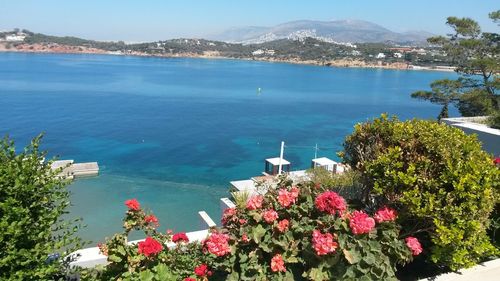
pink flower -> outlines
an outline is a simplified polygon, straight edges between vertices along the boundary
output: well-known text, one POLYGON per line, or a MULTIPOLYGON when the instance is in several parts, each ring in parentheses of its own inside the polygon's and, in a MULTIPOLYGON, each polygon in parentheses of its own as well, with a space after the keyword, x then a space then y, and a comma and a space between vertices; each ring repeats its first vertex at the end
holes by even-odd
POLYGON ((413 237, 407 237, 405 240, 407 246, 410 250, 411 251, 413 256, 416 256, 420 254, 423 250, 421 245, 417 238, 413 237))
POLYGON ((247 223, 247 220, 245 219, 239 219, 240 226, 241 225, 243 225, 247 223))
POLYGON ((289 221, 286 219, 284 219, 278 222, 278 227, 277 225, 278 230, 282 233, 288 230, 289 225, 289 221))
POLYGON ((337 212, 340 216, 344 213, 347 208, 346 200, 335 192, 331 191, 327 191, 319 195, 315 200, 315 206, 319 211, 326 212, 333 215, 337 212))
POLYGON ((242 240, 244 243, 248 243, 250 240, 247 235, 246 233, 242 235, 242 240))
POLYGON ((189 242, 189 239, 185 233, 181 232, 179 233, 174 234, 172 238, 172 242, 176 243, 179 242, 187 242, 185 243, 189 242))
POLYGON ((262 195, 253 195, 255 196, 251 196, 248 201, 246 206, 248 210, 254 210, 259 209, 262 207, 263 199, 264 199, 262 195))
POLYGON ((374 218, 377 223, 380 223, 388 221, 394 221, 397 217, 397 212, 393 209, 386 206, 384 206, 384 207, 380 209, 375 213, 374 218))
POLYGON ((194 278, 190 277, 186 277, 186 278, 182 280, 184 281, 198 281, 194 278))
POLYGON ((150 215, 145 216, 144 220, 146 224, 149 224, 150 223, 156 226, 159 226, 159 222, 157 218, 157 217, 152 214, 150 215))
POLYGON ((359 234, 369 233, 375 226, 375 220, 367 215, 365 212, 361 211, 354 211, 350 216, 350 222, 349 224, 351 229, 353 233, 354 234, 358 235, 359 234))
POLYGON ((493 161, 493 162, 495 165, 499 165, 500 163, 500 157, 495 157, 493 161))
POLYGON ((278 192, 278 201, 282 207, 289 207, 290 205, 295 203, 298 197, 299 193, 299 189, 296 187, 292 187, 290 191, 286 190, 287 189, 281 188, 278 192))
POLYGON ((127 200, 126 199, 125 204, 129 209, 133 211, 137 211, 140 210, 140 206, 139 202, 135 199, 129 199, 131 200, 127 200))
POLYGON ((319 230, 314 230, 312 236, 313 248, 315 249, 316 253, 318 256, 325 255, 335 252, 336 248, 338 247, 338 243, 334 241, 333 235, 329 233, 322 234, 319 230))
POLYGON ((274 272, 285 272, 286 270, 284 262, 282 257, 280 254, 276 254, 271 260, 271 270, 274 272))
POLYGON ((162 244, 153 238, 149 237, 148 237, 143 241, 138 243, 138 250, 139 254, 143 254, 147 257, 154 255, 162 251, 163 247, 162 244))
POLYGON ((198 276, 200 277, 211 276, 212 274, 213 273, 209 270, 207 265, 206 264, 202 264, 200 265, 194 269, 194 273, 198 276))
POLYGON ((275 210, 271 209, 270 210, 266 210, 263 214, 263 217, 266 222, 270 224, 273 223, 277 218, 278 220, 278 214, 275 210))
POLYGON ((237 220, 236 213, 237 215, 237 209, 235 208, 226 208, 223 212, 222 219, 221 221, 224 226, 228 224, 229 222, 237 220))
POLYGON ((227 254, 231 252, 231 250, 228 242, 229 238, 228 235, 220 233, 214 232, 203 242, 205 249, 209 252, 219 257, 227 254))

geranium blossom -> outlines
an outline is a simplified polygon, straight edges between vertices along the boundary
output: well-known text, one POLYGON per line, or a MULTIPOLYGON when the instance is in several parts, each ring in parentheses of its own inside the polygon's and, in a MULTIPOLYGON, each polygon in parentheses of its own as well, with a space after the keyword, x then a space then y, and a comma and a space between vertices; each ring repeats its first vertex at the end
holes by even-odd
POLYGON ((394 221, 397 217, 397 212, 393 209, 386 206, 384 206, 384 207, 380 209, 375 213, 374 218, 377 223, 379 223, 389 221, 394 221))
POLYGON ((312 236, 313 247, 316 252, 317 256, 326 255, 335 252, 336 248, 338 247, 338 243, 334 241, 334 238, 332 234, 328 233, 323 234, 318 230, 314 230, 312 236))
POLYGON ((228 224, 229 222, 233 221, 237 221, 237 216, 236 218, 237 210, 236 208, 226 208, 223 212, 222 218, 221 221, 224 226, 228 224))
POLYGON ((200 277, 211 276, 212 274, 213 273, 209 270, 207 265, 206 264, 202 264, 200 265, 194 269, 194 273, 198 276, 200 277))
POLYGON ((135 199, 125 200, 125 205, 131 210, 136 211, 140 210, 140 206, 139 202, 135 199))
POLYGON ((286 190, 287 189, 281 188, 278 192, 278 201, 282 207, 289 207, 290 205, 295 203, 298 197, 299 193, 299 189, 296 187, 292 187, 290 191, 286 190))
POLYGON ((266 210, 263 214, 263 216, 264 220, 268 223, 273 223, 277 218, 278 220, 278 214, 275 210, 271 209, 270 210, 266 210))
POLYGON ((284 232, 288 230, 289 225, 289 221, 286 219, 282 219, 284 220, 279 221, 277 227, 279 231, 283 233, 284 232))
POLYGON ((214 232, 204 241, 204 246, 207 251, 217 256, 223 256, 231 252, 231 250, 228 242, 229 238, 229 236, 225 234, 214 232))
POLYGON ((182 280, 184 281, 198 281, 194 278, 191 277, 187 277, 182 280))
POLYGON ((181 232, 179 233, 177 233, 173 235, 172 240, 172 241, 176 243, 179 242, 189 242, 189 238, 188 237, 185 233, 181 232))
POLYGON ((251 196, 247 202, 247 204, 246 206, 248 210, 254 210, 259 209, 262 207, 263 197, 262 195, 253 195, 255 196, 251 196))
POLYGON ((144 219, 145 223, 149 224, 150 223, 156 226, 159 226, 159 222, 156 216, 152 214, 150 215, 146 215, 144 219))
POLYGON ((138 243, 138 251, 139 253, 144 255, 147 257, 154 255, 162 251, 163 247, 162 244, 153 238, 149 237, 148 237, 143 241, 138 243))
POLYGON ((286 270, 282 256, 280 254, 276 254, 271 260, 271 270, 274 272, 285 272, 286 270))
POLYGON ((420 254, 423 250, 421 245, 417 238, 413 237, 407 237, 405 240, 407 246, 410 250, 411 251, 413 256, 416 256, 420 254))
POLYGON ((315 205, 317 209, 323 212, 326 212, 333 215, 333 214, 337 213, 341 216, 347 208, 347 205, 345 200, 343 197, 332 191, 328 191, 319 195, 315 200, 315 205))
POLYGON ((244 243, 248 243, 250 240, 247 235, 246 233, 242 235, 242 240, 244 243))
POLYGON ((349 225, 353 234, 357 234, 356 235, 360 234, 369 233, 375 226, 375 220, 367 215, 365 212, 361 211, 354 211, 350 216, 350 221, 349 225))

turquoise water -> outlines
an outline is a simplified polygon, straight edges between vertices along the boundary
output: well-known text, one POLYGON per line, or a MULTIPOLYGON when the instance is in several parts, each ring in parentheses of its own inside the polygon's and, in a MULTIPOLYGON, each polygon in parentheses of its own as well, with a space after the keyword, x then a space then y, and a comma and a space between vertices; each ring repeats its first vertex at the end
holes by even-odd
POLYGON ((0 135, 9 134, 21 146, 38 133, 45 131, 43 148, 63 159, 73 159, 78 162, 98 161, 101 169, 99 177, 77 180, 70 187, 72 194, 71 216, 83 218, 88 227, 80 233, 84 238, 99 241, 120 229, 125 199, 136 198, 159 217, 162 230, 167 228, 182 232, 201 228, 197 212, 205 209, 217 222, 220 215, 219 198, 228 196, 229 181, 259 175, 264 169, 263 159, 278 156, 281 139, 286 142, 285 158, 297 169, 307 169, 313 156, 315 143, 324 148, 318 155, 336 159, 335 152, 341 150, 342 139, 351 132, 354 124, 387 112, 404 119, 416 117, 433 118, 439 113, 440 107, 411 99, 409 95, 413 90, 426 89, 432 80, 455 76, 453 73, 337 68, 231 60, 173 59, 115 56, 0 53, 0 135))

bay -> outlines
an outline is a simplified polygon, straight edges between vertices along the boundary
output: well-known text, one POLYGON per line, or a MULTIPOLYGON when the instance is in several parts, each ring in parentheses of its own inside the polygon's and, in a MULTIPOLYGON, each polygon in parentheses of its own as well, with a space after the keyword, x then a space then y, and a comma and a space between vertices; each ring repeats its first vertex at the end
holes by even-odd
MULTIPOLYGON (((153 211, 160 219, 160 230, 191 231, 203 228, 196 212, 206 210, 217 222, 220 215, 219 198, 228 196, 229 181, 257 176, 264 170, 264 158, 279 156, 280 141, 286 141, 285 158, 292 162, 292 169, 307 169, 313 156, 316 143, 321 149, 317 155, 337 159, 336 152, 341 150, 344 137, 352 132, 353 125, 378 116, 384 112, 397 115, 400 119, 421 118, 435 118, 441 110, 439 106, 409 98, 411 92, 427 88, 432 80, 456 77, 454 73, 437 72, 328 67, 219 59, 163 58, 93 55, 0 53, 0 136, 8 135, 15 139, 19 149, 40 132, 44 132, 43 147, 50 155, 79 162, 98 161, 101 175, 92 178, 78 179, 68 188, 72 191, 70 217, 82 217, 88 226, 80 232, 81 237, 97 242, 120 230, 126 199, 137 198, 144 207, 153 211)), ((449 113, 459 115, 453 107, 449 113)))

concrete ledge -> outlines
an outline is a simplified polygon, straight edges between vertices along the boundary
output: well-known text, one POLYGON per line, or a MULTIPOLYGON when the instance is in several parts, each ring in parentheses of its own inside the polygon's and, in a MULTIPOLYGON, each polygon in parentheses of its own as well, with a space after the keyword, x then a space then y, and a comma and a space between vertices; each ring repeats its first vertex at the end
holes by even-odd
POLYGON ((480 281, 496 281, 500 280, 500 259, 495 259, 497 260, 493 260, 479 264, 471 268, 461 270, 458 272, 449 273, 436 276, 419 280, 422 281, 469 281, 473 280, 480 281))
MULTIPOLYGON (((101 254, 98 247, 92 247, 90 248, 81 249, 77 251, 72 253, 71 255, 78 255, 77 259, 69 264, 72 266, 76 266, 85 268, 89 268, 94 267, 98 265, 103 265, 107 264, 107 256, 101 254)), ((190 242, 201 242, 208 237, 209 233, 208 229, 203 230, 185 233, 188 237, 190 242)), ((135 240, 128 243, 130 245, 140 242, 145 240, 143 239, 139 240, 135 240)), ((172 242, 167 244, 167 247, 172 248, 176 246, 176 244, 172 242)))

